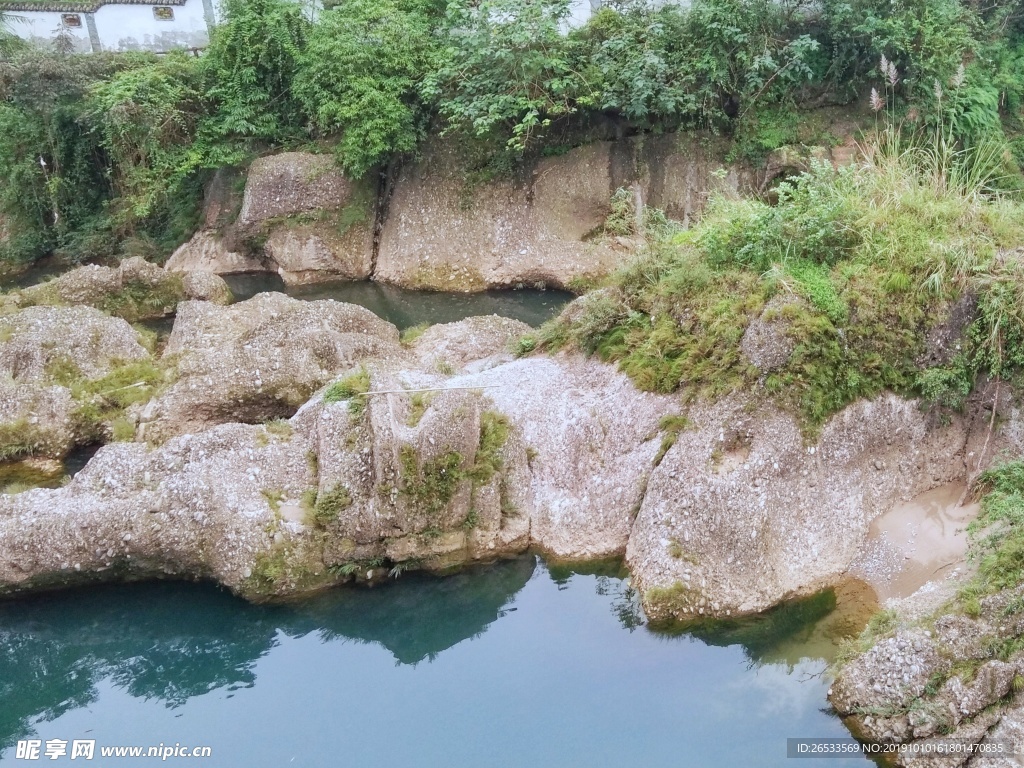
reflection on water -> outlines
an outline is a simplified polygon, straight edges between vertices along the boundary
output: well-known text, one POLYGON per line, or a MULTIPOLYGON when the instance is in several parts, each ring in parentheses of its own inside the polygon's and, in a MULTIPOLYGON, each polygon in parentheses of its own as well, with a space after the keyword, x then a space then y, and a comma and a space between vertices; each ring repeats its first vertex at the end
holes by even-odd
POLYGON ((0 604, 0 758, 11 757, 17 738, 96 738, 98 745, 174 742, 211 745, 216 766, 332 766, 350 763, 401 763, 414 766, 531 765, 785 765, 786 736, 846 736, 842 723, 823 710, 825 703, 824 661, 812 653, 799 656, 800 639, 829 618, 834 595, 818 598, 758 625, 707 627, 689 633, 654 631, 646 627, 632 590, 615 567, 576 573, 523 558, 440 578, 414 574, 375 589, 339 589, 300 603, 253 607, 209 586, 166 583, 104 587, 0 604))
POLYGON ((672 635, 687 633, 710 645, 719 646, 740 645, 753 665, 781 663, 792 669, 809 657, 819 659, 827 663, 834 661, 842 640, 856 636, 862 631, 873 614, 880 609, 874 589, 863 581, 850 579, 835 587, 802 599, 793 600, 761 614, 733 620, 707 620, 678 625, 668 623, 657 626, 656 630, 672 635))
POLYGON ((72 450, 62 462, 44 460, 40 461, 32 460, 12 462, 0 462, 0 493, 18 492, 30 488, 57 488, 80 471, 100 448, 99 444, 80 446, 72 450))
POLYGON ((271 291, 283 292, 294 298, 309 300, 330 299, 362 306, 402 329, 422 323, 435 324, 453 322, 472 316, 495 314, 519 320, 536 327, 556 314, 573 298, 572 294, 558 290, 497 290, 470 294, 407 290, 370 281, 333 281, 300 286, 285 286, 278 275, 270 273, 249 273, 223 276, 238 302, 260 293, 271 291))

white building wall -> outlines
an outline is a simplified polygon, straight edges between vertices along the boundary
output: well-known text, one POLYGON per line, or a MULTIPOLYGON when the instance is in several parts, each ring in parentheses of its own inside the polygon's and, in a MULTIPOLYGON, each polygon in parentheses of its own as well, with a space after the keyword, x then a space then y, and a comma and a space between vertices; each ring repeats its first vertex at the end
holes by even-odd
POLYGON ((110 4, 101 6, 94 14, 96 28, 102 49, 115 51, 136 50, 166 51, 176 48, 203 48, 209 44, 209 31, 204 12, 203 0, 189 0, 182 6, 171 6, 175 18, 171 21, 157 20, 154 15, 153 5, 124 5, 110 4))
MULTIPOLYGON (((16 35, 35 44, 51 47, 61 28, 62 14, 57 12, 43 11, 18 11, 6 12, 10 29, 16 35)), ((87 52, 92 50, 86 19, 86 14, 82 13, 82 26, 77 28, 67 28, 65 32, 72 42, 74 50, 78 52, 87 52)))
POLYGON ((62 28, 76 51, 85 52, 100 50, 111 51, 144 50, 163 52, 178 48, 203 48, 209 44, 209 22, 215 18, 217 0, 187 0, 181 5, 109 3, 102 4, 92 13, 81 11, 54 11, 14 10, 5 12, 9 19, 11 31, 23 39, 49 47, 53 45, 62 28), (154 13, 154 7, 169 7, 174 15, 172 20, 158 19, 154 13), (64 15, 79 16, 81 27, 73 27, 62 24, 64 15))
MULTIPOLYGON (((85 52, 99 50, 113 51, 144 50, 163 52, 178 48, 203 48, 208 45, 210 26, 222 20, 219 0, 186 0, 182 5, 166 5, 173 10, 174 20, 160 20, 153 13, 159 2, 148 4, 98 0, 94 12, 72 12, 83 20, 81 27, 65 27, 65 32, 71 40, 76 51, 85 52)), ((11 21, 11 29, 18 37, 51 47, 62 25, 62 15, 70 12, 29 10, 6 11, 11 21)), ((572 0, 568 27, 582 26, 603 5, 603 0, 572 0)), ((312 18, 320 5, 319 0, 295 0, 305 6, 312 18)), ((687 7, 691 0, 661 0, 687 7)), ((8 0, 7 5, 16 5, 8 0)))

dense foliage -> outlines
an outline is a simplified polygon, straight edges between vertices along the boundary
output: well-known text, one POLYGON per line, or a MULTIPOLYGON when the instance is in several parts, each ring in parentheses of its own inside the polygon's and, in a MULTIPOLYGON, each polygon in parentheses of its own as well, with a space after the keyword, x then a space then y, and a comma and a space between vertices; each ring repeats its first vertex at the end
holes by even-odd
POLYGON ((736 137, 737 153, 757 155, 792 140, 799 107, 863 99, 873 86, 908 120, 943 120, 963 147, 1003 132, 1024 155, 1024 143, 1016 140, 1024 94, 1024 11, 1020 2, 985 4, 946 0, 697 0, 688 8, 645 0, 614 1, 583 23, 573 22, 569 0, 347 0, 313 13, 308 4, 278 0, 226 0, 224 19, 203 56, 87 55, 27 50, 0 27, 0 208, 7 236, 0 248, 0 259, 25 260, 56 250, 75 260, 130 251, 159 256, 181 241, 195 223, 203 184, 210 170, 280 146, 332 149, 347 172, 356 177, 414 152, 429 132, 459 133, 503 168, 561 145, 598 124, 623 132, 702 128, 736 137))
POLYGON ((944 407, 961 408, 977 377, 1012 378, 1024 369, 1024 269, 1014 253, 1024 245, 1024 204, 998 190, 1000 168, 985 148, 944 152, 941 136, 924 145, 903 143, 887 130, 863 163, 838 169, 822 162, 780 186, 776 204, 724 195, 716 199, 697 227, 683 231, 664 223, 648 228, 648 244, 640 259, 615 276, 604 290, 585 297, 579 311, 561 316, 524 341, 524 350, 573 346, 619 364, 642 389, 714 398, 734 391, 763 392, 797 412, 811 434, 830 416, 850 402, 889 390, 922 396, 944 407), (977 304, 959 351, 935 357, 926 345, 930 330, 964 301, 977 304), (745 332, 755 321, 765 328, 769 344, 788 350, 777 362, 758 369, 740 348, 745 332))

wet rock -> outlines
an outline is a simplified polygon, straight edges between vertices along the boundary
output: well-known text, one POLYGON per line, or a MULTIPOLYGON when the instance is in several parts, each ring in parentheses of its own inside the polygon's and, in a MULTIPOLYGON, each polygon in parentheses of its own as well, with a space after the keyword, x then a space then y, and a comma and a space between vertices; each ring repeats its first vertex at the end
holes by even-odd
POLYGON ((928 332, 924 352, 916 362, 923 368, 948 365, 961 350, 961 343, 968 327, 978 314, 977 296, 971 293, 966 293, 946 308, 944 313, 928 332))

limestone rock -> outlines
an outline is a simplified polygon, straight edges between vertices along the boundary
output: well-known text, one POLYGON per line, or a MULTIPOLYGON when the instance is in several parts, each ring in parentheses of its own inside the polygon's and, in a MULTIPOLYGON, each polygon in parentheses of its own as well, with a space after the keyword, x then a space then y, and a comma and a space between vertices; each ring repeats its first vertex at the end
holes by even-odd
MULTIPOLYGON (((443 568, 467 561, 523 551, 529 544, 527 449, 511 430, 500 440, 484 439, 482 425, 500 418, 481 394, 460 391, 438 394, 415 424, 409 422, 405 395, 379 397, 357 414, 346 401, 328 403, 319 395, 287 424, 263 425, 230 424, 174 438, 155 450, 136 443, 106 446, 68 486, 55 490, 35 490, 0 498, 0 593, 125 577, 180 576, 211 579, 252 599, 299 593, 351 578, 383 578, 391 567, 443 568)), ((383 373, 374 386, 391 386, 383 373)))
POLYGON ((526 358, 446 379, 445 386, 486 386, 486 395, 517 429, 528 449, 533 503, 530 526, 531 540, 535 546, 558 557, 581 559, 623 554, 659 442, 657 437, 660 418, 678 409, 676 398, 637 391, 627 376, 604 364, 574 355, 560 355, 553 359, 542 356, 526 358))
POLYGON ((137 332, 124 320, 110 317, 88 306, 68 307, 35 306, 24 309, 15 314, 0 318, 0 375, 22 382, 43 383, 50 379, 54 365, 69 363, 82 375, 88 378, 96 378, 110 371, 116 361, 141 360, 150 355, 140 344, 137 332))
MULTIPOLYGON (((1008 708, 1002 712, 997 724, 988 723, 990 729, 980 734, 979 742, 993 745, 1001 743, 1015 745, 1018 752, 1024 742, 1024 695, 1018 694, 1008 708)), ((991 754, 983 757, 980 755, 971 760, 967 765, 978 768, 1018 768, 1021 764, 1021 755, 1017 754, 991 754)))
POLYGON ((262 241, 262 252, 258 257, 264 269, 276 270, 287 284, 298 284, 337 279, 360 280, 370 276, 373 256, 373 202, 364 182, 354 182, 345 178, 332 157, 300 152, 288 152, 256 159, 249 169, 243 203, 234 234, 236 241, 262 241))
POLYGON ((457 372, 469 366, 476 370, 512 361, 511 347, 518 339, 531 332, 530 326, 516 320, 494 316, 468 318, 455 323, 435 325, 425 330, 412 345, 412 350, 418 362, 427 370, 437 370, 449 367, 457 372))
POLYGON ((375 279, 412 288, 471 292, 492 287, 539 284, 564 287, 574 278, 606 274, 622 260, 615 250, 595 243, 582 242, 585 235, 601 225, 609 210, 611 145, 603 142, 574 150, 564 156, 542 160, 526 185, 510 180, 497 180, 478 185, 468 192, 472 203, 467 204, 466 181, 460 172, 455 147, 434 143, 421 162, 403 169, 389 206, 389 214, 382 232, 375 279))
POLYGON ((208 272, 216 274, 227 274, 274 271, 263 260, 240 251, 230 250, 228 242, 218 233, 208 230, 200 230, 190 240, 178 247, 165 264, 168 271, 185 273, 194 272, 208 272))
POLYGON ((132 257, 120 263, 117 268, 103 267, 94 265, 79 267, 50 281, 27 288, 13 295, 14 301, 21 306, 40 305, 84 305, 94 307, 130 321, 164 316, 173 313, 178 302, 187 297, 181 278, 139 257, 132 257))
POLYGON ((252 163, 249 169, 239 221, 245 227, 275 218, 321 210, 339 210, 349 202, 353 191, 353 185, 343 176, 332 156, 298 152, 287 152, 259 158, 252 163))
POLYGON ((0 420, 0 461, 20 459, 30 456, 60 458, 70 452, 77 442, 77 431, 73 416, 75 404, 68 389, 60 386, 18 382, 6 377, 0 377, 0 413, 4 414, 0 420))
POLYGON ((786 307, 799 304, 800 300, 791 296, 779 295, 768 302, 760 316, 749 324, 741 340, 740 348, 744 355, 763 373, 770 373, 784 366, 788 361, 796 343, 787 333, 788 323, 785 317, 786 307))
POLYGON ((850 405, 825 424, 815 445, 807 446, 794 417, 771 409, 749 409, 742 396, 692 408, 688 414, 693 426, 683 431, 651 476, 630 540, 627 559, 650 615, 733 615, 761 611, 788 596, 805 594, 834 582, 850 565, 864 540, 870 521, 897 501, 962 476, 967 427, 962 419, 934 429, 916 404, 890 395, 850 405))
POLYGON ((124 320, 110 317, 91 307, 53 307, 35 306, 0 319, 0 457, 13 458, 28 455, 63 457, 77 442, 88 437, 80 433, 75 413, 77 407, 66 384, 71 380, 100 378, 122 363, 149 359, 149 352, 140 344, 137 332, 124 320))
POLYGON ((901 630, 894 636, 883 640, 844 668, 831 687, 829 700, 842 715, 873 709, 881 711, 906 708, 913 700, 923 694, 929 679, 934 673, 949 670, 950 662, 940 654, 935 642, 924 630, 901 630))
POLYGON ((367 226, 353 226, 340 233, 334 224, 285 224, 274 227, 264 246, 264 253, 269 260, 278 265, 278 271, 286 284, 299 284, 337 279, 356 280, 368 279, 372 265, 372 229, 367 226))
POLYGON ((230 289, 225 281, 217 275, 207 271, 191 271, 182 275, 182 284, 186 297, 191 300, 204 301, 222 305, 230 304, 234 299, 230 289))
POLYGON ((256 422, 291 415, 311 394, 338 373, 363 359, 398 354, 398 330, 362 307, 331 301, 304 302, 274 293, 265 293, 226 308, 201 301, 181 304, 163 357, 175 363, 179 379, 141 415, 146 439, 162 440, 172 435, 194 432, 228 421, 256 422))

